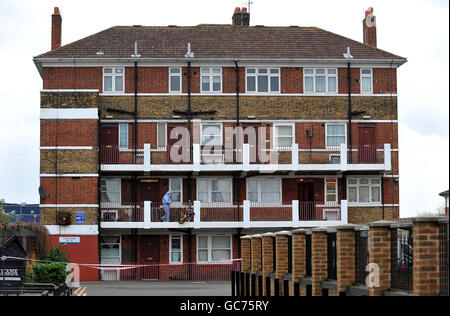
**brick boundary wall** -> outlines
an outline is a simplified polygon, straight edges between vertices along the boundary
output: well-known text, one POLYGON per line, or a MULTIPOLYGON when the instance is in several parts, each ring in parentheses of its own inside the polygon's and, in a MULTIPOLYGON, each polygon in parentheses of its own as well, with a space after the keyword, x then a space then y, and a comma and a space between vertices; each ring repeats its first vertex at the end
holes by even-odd
POLYGON ((338 294, 342 294, 347 292, 347 287, 355 283, 355 225, 345 225, 337 227, 337 290, 338 294))
POLYGON ((255 277, 255 290, 256 296, 261 285, 258 281, 258 272, 260 272, 262 268, 262 236, 260 235, 254 235, 252 236, 251 237, 251 273, 256 276, 255 277))
POLYGON ((327 277, 327 234, 328 228, 317 228, 312 230, 312 296, 322 296, 322 288, 321 284, 327 277))
POLYGON ((414 296, 437 296, 440 292, 440 284, 439 231, 439 218, 418 218, 414 220, 413 229, 413 281, 413 292, 414 296))
MULTIPOLYGON (((248 272, 251 268, 251 238, 248 236, 245 236, 241 237, 241 260, 242 258, 241 265, 241 272, 248 272)), ((249 293, 246 293, 245 289, 247 288, 246 280, 244 283, 244 291, 243 295, 248 297, 249 293)))
POLYGON ((273 250, 274 234, 270 233, 267 233, 262 235, 262 263, 263 285, 263 296, 266 296, 266 278, 269 274, 273 272, 273 250))
POLYGON ((276 277, 279 281, 279 290, 280 296, 285 296, 283 282, 283 278, 288 272, 288 238, 292 233, 288 231, 282 231, 277 233, 275 238, 276 242, 276 269, 275 273, 276 277))

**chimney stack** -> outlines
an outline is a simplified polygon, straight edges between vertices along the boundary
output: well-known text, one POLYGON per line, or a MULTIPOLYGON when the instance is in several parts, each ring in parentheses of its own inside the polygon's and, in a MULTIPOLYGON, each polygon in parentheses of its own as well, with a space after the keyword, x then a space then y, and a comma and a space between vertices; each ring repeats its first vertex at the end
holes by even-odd
POLYGON ((366 10, 365 14, 365 18, 363 21, 363 34, 364 44, 368 45, 372 47, 377 48, 377 37, 376 22, 376 18, 373 14, 374 10, 371 6, 370 8, 366 10))
POLYGON ((51 50, 53 50, 61 46, 61 42, 62 24, 62 18, 60 14, 60 11, 58 7, 54 7, 54 13, 52 16, 52 20, 51 41, 51 50))
POLYGON ((240 7, 236 7, 233 16, 232 21, 233 19, 233 26, 244 26, 248 27, 250 23, 250 13, 246 10, 248 9, 244 7, 243 6, 242 11, 240 7))

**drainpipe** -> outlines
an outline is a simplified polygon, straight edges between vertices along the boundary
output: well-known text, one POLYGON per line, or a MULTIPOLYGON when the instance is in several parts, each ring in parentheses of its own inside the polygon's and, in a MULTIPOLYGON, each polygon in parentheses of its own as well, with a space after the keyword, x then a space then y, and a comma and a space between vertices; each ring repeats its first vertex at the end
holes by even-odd
POLYGON ((350 151, 349 156, 350 161, 349 159, 350 165, 352 162, 352 113, 352 108, 351 89, 351 84, 352 80, 351 75, 351 65, 349 61, 348 64, 348 78, 347 76, 348 82, 348 111, 349 131, 349 136, 348 138, 350 151))
MULTIPOLYGON (((189 148, 193 148, 192 142, 193 140, 191 128, 192 128, 191 123, 192 116, 191 109, 191 77, 192 79, 191 72, 191 62, 188 62, 187 78, 188 98, 188 120, 189 142, 189 148)), ((190 227, 188 237, 188 262, 192 263, 192 230, 190 227)), ((192 171, 188 177, 188 195, 189 203, 192 203, 192 171)), ((188 272, 189 278, 190 280, 192 276, 192 265, 190 263, 188 272)), ((191 149, 189 155, 190 162, 192 162, 193 157, 191 149)))
MULTIPOLYGON (((238 128, 236 145, 238 144, 238 140, 240 140, 239 128, 240 126, 240 73, 237 59, 235 59, 236 84, 236 124, 238 128)), ((241 179, 239 175, 237 178, 237 208, 238 220, 240 220, 240 212, 241 196, 240 181, 241 179)), ((239 238, 238 247, 238 258, 241 258, 241 248, 240 241, 241 233, 242 229, 240 227, 238 230, 238 240, 239 238)))
MULTIPOLYGON (((138 63, 139 62, 135 61, 134 66, 134 143, 133 141, 134 147, 134 163, 138 162, 137 161, 137 138, 138 132, 137 134, 138 126, 137 122, 138 112, 138 63)), ((134 217, 137 213, 137 193, 138 187, 137 182, 137 178, 136 173, 133 177, 133 189, 134 210, 134 217)), ((138 259, 137 250, 137 229, 133 229, 133 239, 134 257, 134 261, 136 264, 138 259)))
MULTIPOLYGON (((101 110, 98 110, 98 118, 99 116, 98 125, 97 139, 98 147, 98 172, 97 195, 99 207, 98 208, 98 262, 101 263, 101 236, 100 234, 101 228, 101 184, 100 180, 101 168, 101 110)), ((99 269, 98 274, 98 278, 100 281, 101 277, 101 272, 99 269)))

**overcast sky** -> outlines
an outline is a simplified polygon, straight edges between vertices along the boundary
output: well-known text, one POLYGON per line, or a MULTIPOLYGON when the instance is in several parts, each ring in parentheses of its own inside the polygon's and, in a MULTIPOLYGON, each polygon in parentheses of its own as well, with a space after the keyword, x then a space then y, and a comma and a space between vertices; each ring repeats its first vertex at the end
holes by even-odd
MULTIPOLYGON (((405 217, 436 210, 444 202, 437 194, 449 188, 449 0, 344 0, 340 1, 326 0, 307 1, 289 0, 253 0, 251 11, 251 24, 273 26, 316 26, 362 42, 362 21, 365 9, 374 6, 378 26, 378 48, 409 58, 409 62, 398 70, 399 100, 401 216, 405 217)), ((67 0, 0 0, 0 116, 0 197, 11 203, 39 203, 39 109, 42 81, 32 61, 32 57, 50 50, 51 15, 55 6, 60 6, 63 19, 62 36, 63 45, 116 25, 195 25, 203 23, 230 24, 234 8, 246 2, 238 0, 173 0, 169 1, 67 0)))

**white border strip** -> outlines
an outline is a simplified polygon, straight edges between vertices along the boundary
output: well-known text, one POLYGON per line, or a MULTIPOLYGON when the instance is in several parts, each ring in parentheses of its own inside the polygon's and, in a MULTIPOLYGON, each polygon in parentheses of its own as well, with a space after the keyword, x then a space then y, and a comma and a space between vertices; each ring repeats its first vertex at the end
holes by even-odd
POLYGON ((100 91, 97 89, 41 89, 40 92, 61 93, 68 93, 73 92, 80 93, 97 93, 100 91))
POLYGON ((46 109, 41 108, 40 113, 40 119, 82 119, 98 119, 98 108, 90 108, 62 109, 44 108, 46 109))
POLYGON ((98 229, 98 225, 71 225, 67 226, 49 225, 45 225, 50 235, 73 235, 77 236, 84 235, 97 235, 99 234, 98 229))
MULTIPOLYGON (((348 120, 294 120, 296 119, 288 120, 268 120, 246 119, 242 119, 241 122, 246 123, 260 123, 258 122, 270 123, 274 122, 281 123, 348 123, 348 120)), ((138 119, 137 122, 140 123, 178 123, 187 122, 187 120, 160 120, 142 119, 138 119)), ((352 120, 353 123, 392 123, 397 124, 399 120, 352 120)), ((202 120, 198 119, 195 123, 232 123, 237 122, 234 120, 202 120)), ((134 120, 130 120, 110 119, 101 119, 101 123, 134 123, 134 120)))
POLYGON ((42 208, 97 208, 100 206, 97 204, 57 204, 59 205, 51 204, 40 204, 39 207, 42 208))

